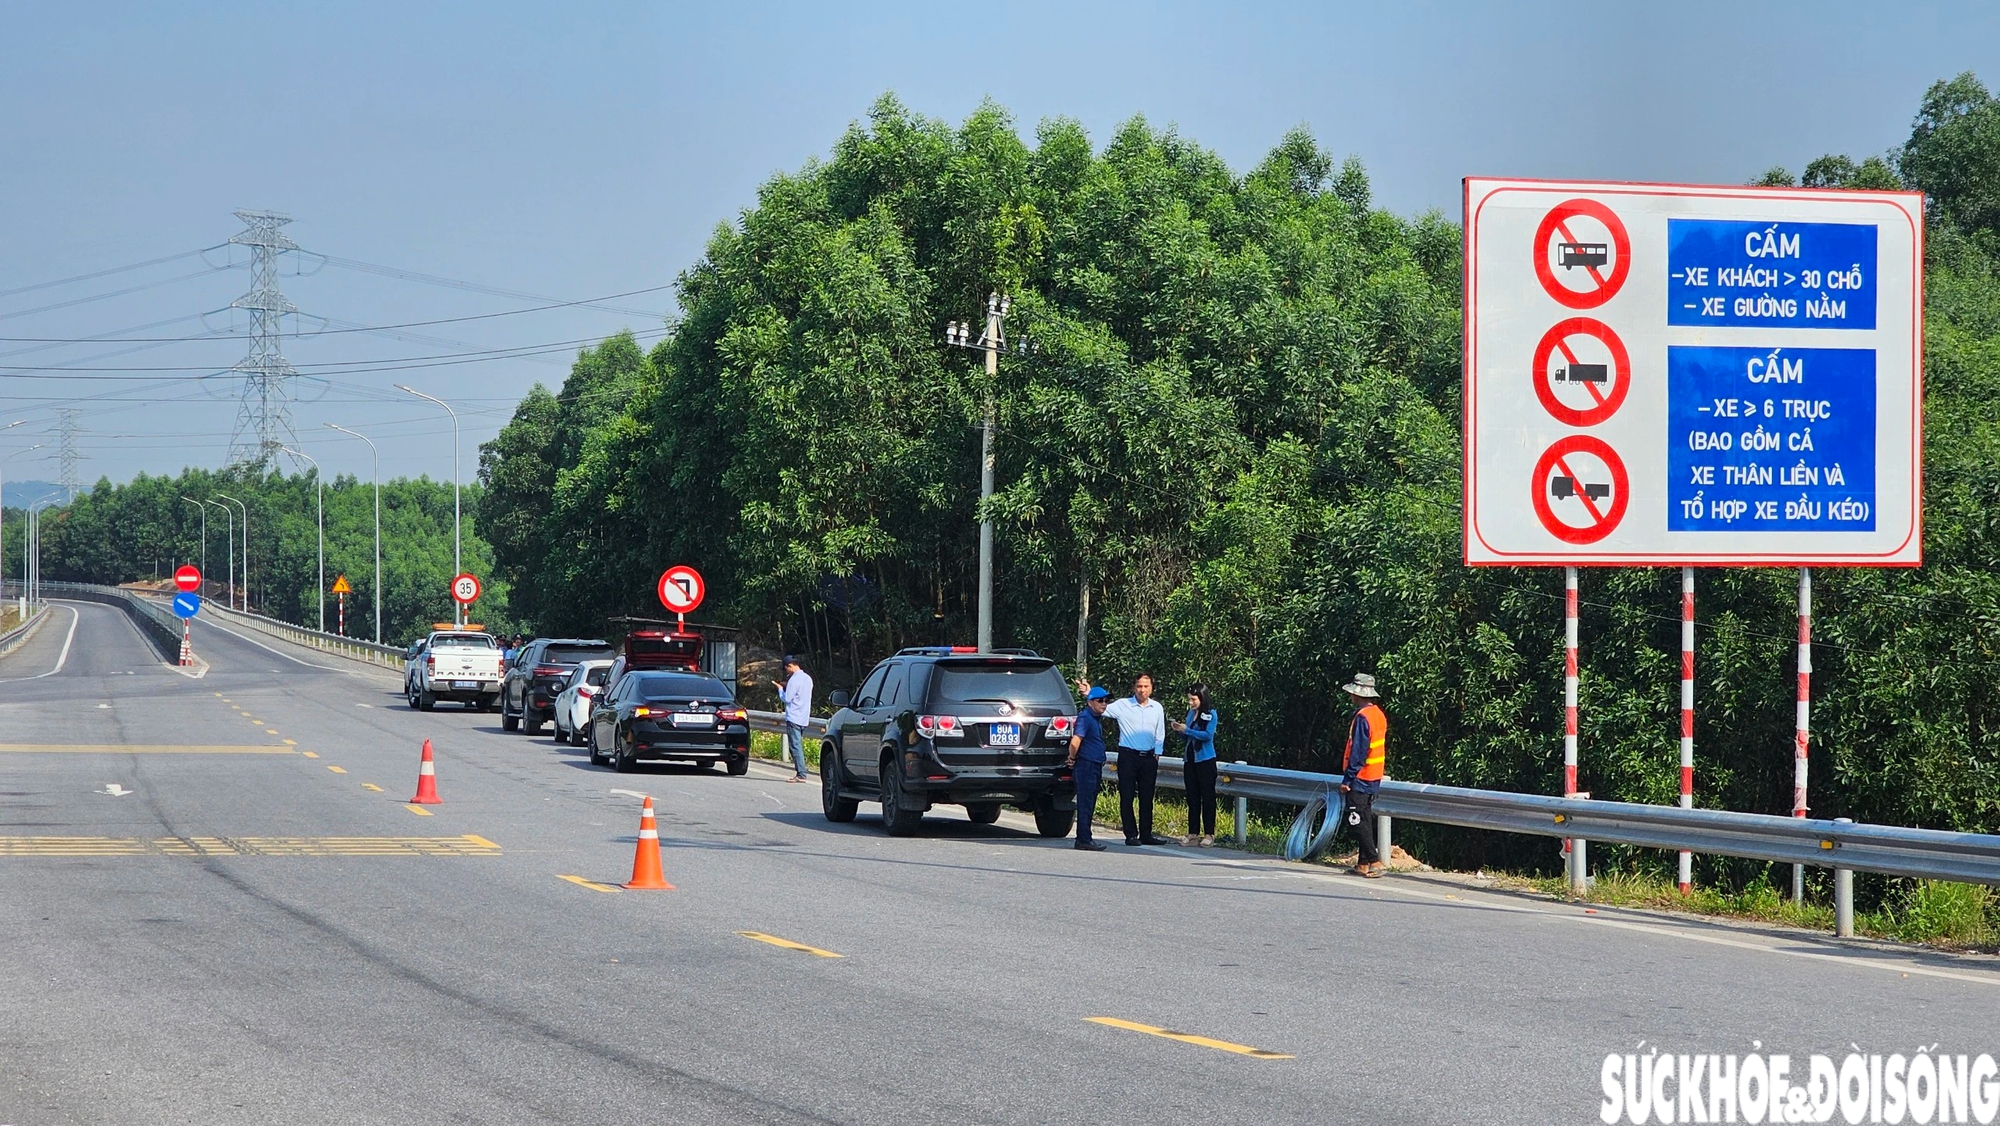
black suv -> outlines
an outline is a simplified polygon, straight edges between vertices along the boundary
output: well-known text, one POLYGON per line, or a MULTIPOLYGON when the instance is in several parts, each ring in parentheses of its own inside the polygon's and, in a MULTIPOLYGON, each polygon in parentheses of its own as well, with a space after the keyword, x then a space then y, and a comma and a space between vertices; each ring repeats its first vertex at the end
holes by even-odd
POLYGON ((544 722, 553 718, 553 705, 569 675, 583 661, 615 658, 618 654, 613 646, 601 639, 554 639, 538 638, 521 647, 504 673, 500 690, 500 704, 503 730, 522 730, 531 735, 540 733, 544 722))
POLYGON ((880 801, 885 829, 893 836, 914 835, 925 811, 935 804, 963 804, 972 822, 995 823, 1003 805, 1017 805, 1033 813, 1042 837, 1065 837, 1076 817, 1073 775, 1064 765, 1077 710, 1071 691, 1053 662, 1030 650, 1010 649, 981 653, 966 647, 907 648, 877 665, 855 693, 833 692, 828 701, 839 709, 827 724, 820 761, 824 815, 832 822, 852 821, 860 801, 880 801))

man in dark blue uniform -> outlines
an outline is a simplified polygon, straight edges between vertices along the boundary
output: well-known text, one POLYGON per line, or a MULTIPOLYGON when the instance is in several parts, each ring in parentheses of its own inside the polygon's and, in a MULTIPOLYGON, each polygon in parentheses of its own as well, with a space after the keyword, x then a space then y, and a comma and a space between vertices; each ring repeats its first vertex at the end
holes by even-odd
POLYGON ((1102 852, 1107 847, 1092 840, 1092 822, 1106 757, 1101 718, 1108 704, 1109 692, 1100 686, 1089 688, 1085 708, 1075 723, 1066 766, 1074 768, 1077 807, 1075 849, 1102 852))

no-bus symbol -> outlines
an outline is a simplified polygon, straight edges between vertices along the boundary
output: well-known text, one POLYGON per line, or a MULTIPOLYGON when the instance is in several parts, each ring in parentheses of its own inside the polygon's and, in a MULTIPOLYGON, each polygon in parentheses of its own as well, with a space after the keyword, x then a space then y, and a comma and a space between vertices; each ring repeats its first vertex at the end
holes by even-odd
POLYGON ((1621 458, 1607 443, 1588 435, 1573 435, 1557 441, 1538 460, 1530 483, 1535 513, 1547 531, 1568 544, 1594 544, 1611 534, 1621 521, 1629 502, 1629 478, 1621 458))
POLYGON ((1547 293, 1565 307, 1582 310, 1602 306, 1618 293, 1628 276, 1631 263, 1630 239, 1622 220, 1606 206, 1591 199, 1575 198, 1554 206, 1537 227, 1533 251, 1536 276, 1547 293))
POLYGON ((1601 423, 1617 411, 1631 389, 1631 363, 1627 350, 1617 334, 1600 321, 1587 317, 1573 317, 1556 324, 1542 337, 1533 356, 1534 389, 1542 405, 1555 418, 1569 426, 1586 427, 1601 423))

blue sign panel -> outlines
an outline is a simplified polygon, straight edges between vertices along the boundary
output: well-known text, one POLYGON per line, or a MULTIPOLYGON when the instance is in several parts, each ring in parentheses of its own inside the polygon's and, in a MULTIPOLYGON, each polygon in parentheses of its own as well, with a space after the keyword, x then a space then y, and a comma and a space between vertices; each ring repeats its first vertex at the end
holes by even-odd
POLYGON ((1876 525, 1876 352, 1865 349, 1668 347, 1668 529, 1675 531, 1873 531, 1876 525))
POLYGON ((1668 324, 1674 326, 1759 327, 1872 330, 1877 327, 1877 227, 1873 224, 1823 223, 1767 223, 1727 220, 1668 219, 1668 324))
POLYGON ((198 594, 190 592, 183 592, 175 595, 172 604, 173 612, 182 619, 191 619, 199 612, 201 600, 198 594))

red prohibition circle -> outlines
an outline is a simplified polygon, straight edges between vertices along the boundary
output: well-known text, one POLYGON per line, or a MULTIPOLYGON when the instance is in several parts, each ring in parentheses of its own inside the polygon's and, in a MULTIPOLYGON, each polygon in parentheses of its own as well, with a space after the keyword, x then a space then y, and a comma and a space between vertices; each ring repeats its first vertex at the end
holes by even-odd
POLYGON ((1538 519, 1551 534, 1566 543, 1584 545, 1595 543, 1607 537, 1619 525, 1627 508, 1629 496, 1629 478, 1622 460, 1608 444, 1590 435, 1572 435, 1557 441, 1537 461, 1531 480, 1533 506, 1538 519), (1582 498, 1593 520, 1582 527, 1570 525, 1555 515, 1550 502, 1552 479, 1558 469, 1573 481, 1579 480, 1564 460, 1573 453, 1586 453, 1602 460, 1610 472, 1613 493, 1608 510, 1599 510, 1594 502, 1586 496, 1582 498))
POLYGON ((705 583, 698 571, 686 565, 679 565, 665 571, 658 580, 657 594, 663 606, 672 611, 683 614, 693 612, 705 598, 705 583))
MULTIPOLYGON (((1611 417, 1623 403, 1631 387, 1631 363, 1627 350, 1615 332, 1602 322, 1590 317, 1573 317, 1555 324, 1540 340, 1534 354, 1534 386, 1539 401, 1552 416, 1570 426, 1581 427, 1593 426, 1611 417), (1556 397, 1548 365, 1553 353, 1567 338, 1588 335, 1604 344, 1612 356, 1611 388, 1607 395, 1599 395, 1591 382, 1583 384, 1597 400, 1593 406, 1581 409, 1570 407, 1556 397)), ((1565 357, 1574 360, 1565 348, 1565 357)))
POLYGON ((456 575, 451 584, 451 595, 454 600, 465 605, 469 605, 478 599, 483 589, 477 576, 468 572, 456 575))
POLYGON ((1536 276, 1547 293, 1560 304, 1573 309, 1593 309, 1610 301, 1622 287, 1630 271, 1630 239, 1622 220, 1606 206, 1591 199, 1575 198, 1555 205, 1537 227, 1534 246, 1534 261, 1536 276), (1603 224, 1610 232, 1616 259, 1607 278, 1594 266, 1584 267, 1597 284, 1593 289, 1578 291, 1563 286, 1556 278, 1550 259, 1550 239, 1562 228, 1565 241, 1575 241, 1566 229, 1567 220, 1577 216, 1586 216, 1603 224))

